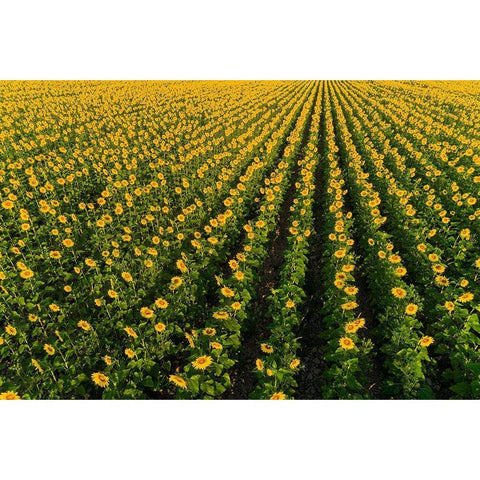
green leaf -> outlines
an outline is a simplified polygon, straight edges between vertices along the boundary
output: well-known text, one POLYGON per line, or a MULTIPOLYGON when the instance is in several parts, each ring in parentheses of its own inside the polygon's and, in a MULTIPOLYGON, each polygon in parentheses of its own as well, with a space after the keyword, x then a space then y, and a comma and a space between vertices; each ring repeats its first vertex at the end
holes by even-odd
POLYGON ((480 363, 469 363, 471 364, 467 364, 466 367, 467 368, 472 371, 475 375, 479 376, 480 374, 480 363))
POLYGON ((425 384, 418 391, 418 398, 421 399, 425 400, 430 399, 435 399, 433 390, 429 386, 425 384))
POLYGON ((152 378, 149 376, 148 376, 143 380, 142 384, 147 387, 150 388, 154 388, 155 386, 155 385, 152 378))
POLYGON ((450 391, 451 390, 459 395, 464 398, 468 396, 470 389, 470 385, 466 382, 462 382, 450 387, 450 391))
POLYGON ((200 375, 195 375, 187 379, 187 383, 189 391, 190 391, 194 394, 197 394, 199 391, 199 385, 200 375))

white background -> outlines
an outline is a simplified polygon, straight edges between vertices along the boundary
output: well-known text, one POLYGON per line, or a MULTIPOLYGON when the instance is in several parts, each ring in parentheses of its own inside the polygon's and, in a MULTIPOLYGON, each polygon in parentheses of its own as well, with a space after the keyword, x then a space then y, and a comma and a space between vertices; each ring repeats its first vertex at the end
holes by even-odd
MULTIPOLYGON (((255 0, 155 1, 137 0, 27 1, 14 0, 0 2, 0 79, 479 79, 478 44, 478 12, 474 1, 358 1, 255 0)), ((354 478, 395 479, 419 478, 450 479, 476 476, 478 452, 479 402, 319 402, 3 402, 0 406, 0 479, 153 478, 238 478, 269 479, 354 478)))
POLYGON ((326 79, 478 79, 479 20, 477 2, 462 0, 401 0, 274 0, 169 0, 1 0, 0 5, 0 78, 9 79, 326 79))

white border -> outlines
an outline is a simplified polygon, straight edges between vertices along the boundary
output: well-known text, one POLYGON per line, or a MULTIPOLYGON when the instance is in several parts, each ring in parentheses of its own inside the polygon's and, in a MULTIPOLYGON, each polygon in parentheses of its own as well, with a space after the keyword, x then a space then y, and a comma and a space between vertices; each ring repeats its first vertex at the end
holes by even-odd
MULTIPOLYGON (((378 0, 241 0, 154 0, 6 0, 0 4, 0 79, 428 79, 480 79, 478 56, 478 7, 474 1, 378 0)), ((1 402, 0 407, 0 478, 24 479, 129 478, 271 478, 275 479, 346 478, 393 479, 418 478, 453 479, 477 473, 478 402, 321 402, 173 402, 38 402, 1 402)))
POLYGON ((0 7, 1 79, 448 79, 478 79, 478 2, 467 0, 404 0, 400 2, 383 0, 218 0, 4 0, 0 7))
POLYGON ((68 479, 99 478, 126 479, 136 478, 227 479, 271 479, 350 478, 387 479, 428 478, 441 479, 466 478, 477 472, 478 444, 476 440, 479 425, 478 402, 468 401, 190 401, 90 401, 77 402, 34 401, 28 402, 4 402, 0 408, 2 428, 0 442, 2 478, 68 479))

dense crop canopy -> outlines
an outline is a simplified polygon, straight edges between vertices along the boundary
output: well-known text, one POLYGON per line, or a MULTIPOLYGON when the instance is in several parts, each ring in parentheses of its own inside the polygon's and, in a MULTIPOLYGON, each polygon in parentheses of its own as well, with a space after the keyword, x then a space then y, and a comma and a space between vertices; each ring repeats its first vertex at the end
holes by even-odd
POLYGON ((480 182, 480 83, 471 82, 0 82, 0 399, 34 398, 480 398, 480 264, 478 195, 480 182))

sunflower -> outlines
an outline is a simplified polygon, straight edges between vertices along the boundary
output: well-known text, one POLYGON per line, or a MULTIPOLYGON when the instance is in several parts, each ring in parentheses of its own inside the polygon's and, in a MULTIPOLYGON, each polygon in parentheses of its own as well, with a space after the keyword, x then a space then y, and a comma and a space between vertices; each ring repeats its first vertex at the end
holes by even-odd
POLYGON ((55 348, 52 346, 48 344, 45 344, 44 347, 45 352, 49 355, 54 355, 55 352, 55 348))
POLYGON ((199 357, 193 361, 191 363, 196 370, 204 370, 209 366, 212 364, 212 358, 209 356, 204 355, 199 357))
POLYGON ((90 330, 91 326, 89 323, 83 320, 82 320, 77 323, 77 325, 78 327, 86 331, 90 330))
POLYGON ((29 278, 33 277, 34 274, 32 270, 28 269, 26 269, 20 273, 21 278, 25 279, 29 279, 29 278))
POLYGON ((138 338, 138 336, 136 332, 135 332, 133 328, 129 327, 125 327, 124 330, 127 334, 129 336, 133 338, 138 338))
POLYGON ((131 274, 127 272, 122 272, 121 276, 126 282, 130 282, 133 281, 133 278, 131 274))
POLYGON ((236 279, 241 281, 242 280, 243 280, 245 276, 243 272, 238 270, 237 270, 234 275, 236 279))
POLYGON ((229 314, 227 312, 223 311, 217 311, 219 312, 214 312, 213 315, 214 318, 220 320, 224 320, 228 318, 229 318, 229 314))
POLYGON ((223 287, 221 290, 221 294, 225 297, 233 297, 235 295, 234 291, 227 287, 223 287))
POLYGON ((396 264, 400 263, 401 259, 399 255, 394 254, 389 256, 388 259, 392 264, 396 264))
POLYGON ((181 377, 177 375, 173 375, 173 374, 169 376, 169 381, 173 383, 177 386, 181 388, 185 389, 187 388, 187 384, 185 380, 181 377))
POLYGON ((143 318, 147 318, 148 319, 153 317, 154 313, 150 308, 146 307, 142 307, 140 310, 140 314, 143 318))
POLYGON ((346 333, 355 333, 359 328, 356 322, 350 322, 346 324, 344 328, 346 333))
POLYGON ((341 337, 339 341, 340 346, 345 350, 349 350, 354 348, 355 346, 354 342, 349 338, 347 337, 341 337))
POLYGON ((102 388, 108 387, 109 383, 109 377, 100 372, 96 372, 91 375, 92 381, 98 386, 102 388))
POLYGON ((62 242, 65 247, 70 248, 74 246, 74 242, 70 239, 64 239, 66 240, 62 240, 64 241, 62 242))
POLYGON ((422 244, 417 245, 417 249, 421 252, 423 253, 425 252, 427 248, 425 244, 421 243, 422 244))
POLYGON ((446 268, 442 265, 438 264, 432 266, 432 270, 436 273, 444 273, 445 269, 446 268))
POLYGON ((3 208, 8 210, 13 208, 14 207, 14 203, 12 201, 8 200, 5 201, 1 203, 3 208))
POLYGON ((365 324, 365 319, 363 318, 359 318, 353 322, 359 329, 362 328, 364 328, 365 324))
POLYGON ((392 293, 395 297, 400 299, 405 298, 406 294, 406 293, 405 289, 398 287, 394 287, 396 288, 392 288, 391 291, 392 293))
POLYGON ((128 348, 124 350, 124 352, 127 357, 131 359, 135 356, 135 352, 132 349, 128 348))
POLYGON ((160 322, 154 326, 155 330, 159 333, 163 332, 166 328, 166 325, 160 322))
POLYGON ((436 276, 435 279, 435 281, 438 285, 443 286, 448 286, 449 284, 449 279, 443 276, 436 276))
POLYGON ((185 264, 182 260, 177 260, 176 264, 177 268, 182 272, 180 273, 184 273, 188 270, 186 265, 185 264))
POLYGON ((292 300, 288 300, 285 305, 288 308, 292 308, 296 305, 295 304, 292 300))
POLYGON ((13 336, 17 335, 17 329, 14 327, 10 325, 6 325, 8 326, 5 326, 5 331, 8 335, 13 336))
POLYGON ((166 300, 162 298, 159 298, 155 300, 155 304, 158 308, 162 309, 166 309, 167 308, 169 304, 166 300))
POLYGON ((397 267, 395 271, 395 274, 400 277, 406 275, 407 272, 405 268, 403 267, 397 267))
POLYGON ((112 364, 112 360, 110 356, 106 355, 103 358, 104 361, 107 366, 110 366, 112 364))
POLYGON ((207 336, 211 336, 215 335, 216 332, 217 331, 213 328, 208 327, 204 329, 202 333, 207 336))
POLYGON ((342 310, 352 310, 358 307, 358 304, 355 302, 351 301, 345 303, 341 305, 342 310))
POLYGON ((428 336, 423 336, 419 342, 421 346, 426 347, 427 347, 434 343, 434 339, 432 337, 428 336))
POLYGON ((90 267, 96 267, 96 263, 95 260, 91 259, 92 258, 88 258, 85 260, 85 264, 90 267))
POLYGON ((171 290, 175 290, 179 288, 183 283, 183 281, 181 277, 175 276, 176 277, 172 277, 171 282, 170 288, 171 290))
POLYGON ((242 307, 242 306, 241 302, 235 301, 237 302, 233 302, 231 306, 233 310, 237 311, 241 309, 242 307))
POLYGON ((111 289, 109 289, 107 293, 110 298, 114 299, 118 297, 118 293, 115 291, 111 289))
POLYGON ((418 306, 414 304, 410 303, 406 306, 405 311, 405 313, 408 315, 415 315, 418 310, 418 306))
POLYGON ((289 363, 291 364, 289 365, 291 369, 293 369, 297 368, 300 364, 300 360, 299 359, 295 359, 289 363))
POLYGON ((264 367, 264 364, 262 360, 261 359, 257 359, 256 362, 256 366, 257 370, 262 371, 263 371, 264 367))
POLYGON ((265 353, 269 354, 273 353, 274 350, 272 346, 268 344, 264 343, 262 343, 261 346, 261 351, 265 353))
POLYGON ((11 391, 7 391, 0 394, 0 400, 19 400, 22 398, 15 392, 11 391))
POLYGON ((191 335, 187 332, 185 332, 185 336, 191 348, 194 348, 195 346, 192 335, 191 335))
POLYGON ((34 359, 31 359, 31 362, 32 364, 38 372, 42 374, 43 372, 43 370, 38 361, 34 359))
POLYGON ((284 400, 286 399, 286 395, 282 392, 276 392, 269 398, 272 400, 284 400))
POLYGON ((463 303, 469 302, 469 301, 473 300, 474 296, 472 293, 464 293, 458 298, 458 302, 459 301, 463 303))
POLYGON ((210 342, 210 344, 209 344, 212 349, 218 350, 222 350, 223 348, 223 347, 220 343, 216 342, 210 342))
POLYGON ((454 303, 450 301, 446 301, 444 305, 447 310, 451 312, 452 311, 453 311, 455 307, 454 303))

